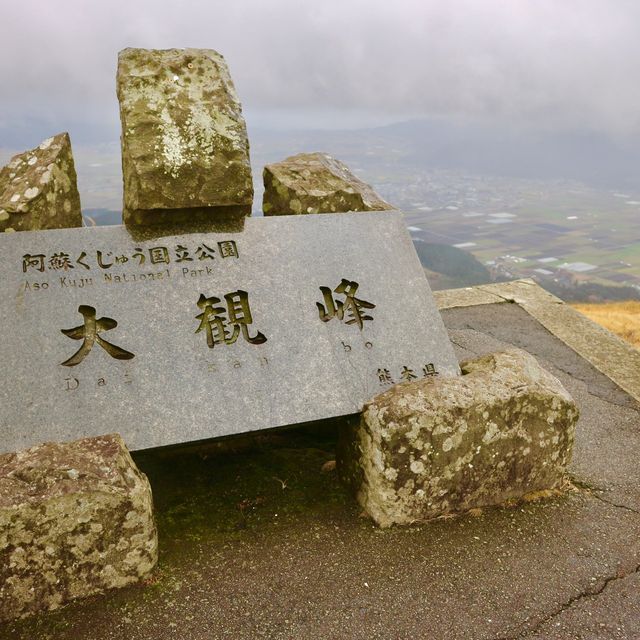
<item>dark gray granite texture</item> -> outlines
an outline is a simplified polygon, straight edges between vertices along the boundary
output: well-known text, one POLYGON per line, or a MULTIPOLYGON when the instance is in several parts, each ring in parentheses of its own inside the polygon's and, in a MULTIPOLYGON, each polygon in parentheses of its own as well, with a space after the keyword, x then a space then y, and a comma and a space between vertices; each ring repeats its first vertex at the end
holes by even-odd
POLYGON ((0 389, 0 451, 16 450, 47 440, 63 441, 118 431, 131 450, 197 440, 355 413, 367 399, 403 377, 459 373, 457 362, 400 212, 378 212, 340 215, 249 219, 240 233, 203 233, 134 241, 122 226, 14 234, 0 238, 0 262, 3 274, 0 284, 0 361, 3 365, 0 389))

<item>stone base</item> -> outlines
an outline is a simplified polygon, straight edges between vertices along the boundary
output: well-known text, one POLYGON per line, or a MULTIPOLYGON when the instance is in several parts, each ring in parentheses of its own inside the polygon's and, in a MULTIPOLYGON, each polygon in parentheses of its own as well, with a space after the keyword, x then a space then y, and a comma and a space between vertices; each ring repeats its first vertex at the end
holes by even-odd
POLYGON ((0 622, 41 611, 57 608, 71 600, 137 582, 151 571, 157 560, 157 534, 153 519, 151 490, 146 477, 136 467, 119 434, 84 439, 66 444, 46 443, 21 452, 0 456, 0 622))
POLYGON ((534 357, 524 351, 513 349, 462 363, 462 377, 445 378, 433 377, 397 385, 365 405, 360 419, 342 433, 338 456, 338 468, 342 477, 355 491, 362 508, 381 526, 421 522, 444 514, 502 503, 534 491, 556 488, 563 480, 571 455, 578 410, 572 399, 557 379, 540 367, 534 357))
POLYGON ((191 232, 197 232, 201 229, 205 231, 243 230, 244 218, 251 215, 251 205, 247 206, 231 206, 201 207, 174 209, 130 210, 125 207, 123 209, 123 222, 127 228, 135 233, 138 228, 150 228, 152 233, 170 231, 175 234, 191 232))

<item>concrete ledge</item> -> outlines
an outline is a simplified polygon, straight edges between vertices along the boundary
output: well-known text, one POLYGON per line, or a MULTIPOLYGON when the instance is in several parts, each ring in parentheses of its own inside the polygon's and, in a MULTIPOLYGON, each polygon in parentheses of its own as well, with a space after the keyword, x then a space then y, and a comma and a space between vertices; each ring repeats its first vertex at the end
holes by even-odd
POLYGON ((510 282, 434 292, 436 303, 441 311, 447 309, 501 303, 515 303, 540 323, 550 332, 619 386, 619 387, 640 402, 640 351, 583 315, 548 292, 531 280, 525 279, 510 282))
POLYGON ((153 518, 151 491, 146 476, 137 469, 120 436, 113 434, 64 444, 48 443, 20 452, 0 456, 0 622, 41 611, 55 609, 73 599, 137 582, 151 571, 157 560, 157 534, 153 518))

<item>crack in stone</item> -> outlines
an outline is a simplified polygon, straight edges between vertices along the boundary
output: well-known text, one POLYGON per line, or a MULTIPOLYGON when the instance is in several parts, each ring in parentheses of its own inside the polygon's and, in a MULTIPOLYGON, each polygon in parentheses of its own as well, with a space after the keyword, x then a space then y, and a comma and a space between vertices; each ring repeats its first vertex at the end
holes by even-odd
POLYGON ((467 346, 461 344, 453 339, 449 335, 450 342, 454 345, 466 351, 470 351, 472 353, 477 356, 478 354, 470 348, 467 346))
POLYGON ((489 294, 504 302, 511 303, 516 303, 515 299, 503 296, 493 291, 482 286, 478 286, 477 289, 489 294))
MULTIPOLYGON (((629 577, 640 572, 640 563, 633 570, 622 575, 618 573, 603 578, 595 585, 590 586, 567 600, 555 610, 538 621, 532 627, 523 629, 513 635, 502 635, 494 637, 493 640, 515 640, 527 638, 536 634, 541 628, 579 603, 589 598, 594 598, 602 594, 612 582, 629 577)), ((581 378, 575 371, 570 371, 554 362, 553 366, 561 372, 582 383, 583 387, 587 394, 607 404, 637 411, 636 407, 631 407, 627 404, 616 401, 592 391, 589 387, 588 380, 581 378)), ((629 506, 611 501, 594 491, 588 490, 586 494, 614 508, 620 509, 640 515, 640 510, 629 506)), ((506 302, 514 302, 510 299, 479 287, 493 296, 506 302)), ((451 342, 459 348, 474 352, 469 346, 465 346, 453 340, 450 335, 451 342)), ((504 341, 490 332, 479 332, 498 340, 504 341)), ((544 362, 547 360, 541 355, 533 354, 544 362)), ((478 330, 469 327, 473 332, 478 330)))
MULTIPOLYGON (((589 381, 585 376, 580 376, 578 372, 568 370, 567 368, 563 367, 558 362, 553 362, 553 366, 559 371, 584 384, 584 389, 587 394, 608 404, 618 406, 626 409, 637 410, 633 407, 626 403, 616 401, 592 391, 589 387, 589 381)), ((544 356, 533 353, 532 355, 544 361, 544 356)), ((609 378, 606 378, 619 389, 619 386, 609 378)), ((628 394, 623 390, 622 390, 627 396, 628 394)), ((604 395, 605 391, 602 392, 604 395)))
MULTIPOLYGON (((503 635, 494 637, 493 640, 518 640, 530 637, 538 632, 542 627, 573 607, 575 604, 587 599, 596 597, 602 594, 609 585, 618 580, 622 580, 636 574, 640 573, 640 563, 634 569, 623 574, 617 573, 613 575, 603 578, 599 584, 595 587, 588 588, 570 598, 564 603, 560 605, 557 609, 534 624, 532 628, 523 630, 515 635, 503 635)), ((594 493, 588 492, 589 495, 611 506, 633 512, 640 516, 640 511, 634 509, 625 505, 613 503, 594 493)))
POLYGON ((589 495, 613 507, 618 508, 632 512, 640 516, 640 510, 635 509, 626 505, 613 502, 596 493, 591 493, 590 491, 589 495))
POLYGON ((539 631, 543 626, 570 609, 576 604, 584 600, 601 595, 610 584, 615 581, 625 579, 630 576, 640 573, 640 563, 633 570, 622 575, 617 574, 604 578, 600 584, 595 588, 588 588, 572 597, 553 612, 540 620, 531 629, 526 629, 515 635, 503 635, 494 637, 493 640, 521 640, 530 637, 539 631))
MULTIPOLYGON (((589 387, 589 379, 585 376, 581 376, 579 372, 572 371, 557 362, 549 363, 543 354, 535 352, 528 346, 520 346, 542 362, 545 367, 550 370, 550 365, 571 378, 582 383, 587 394, 608 404, 627 409, 636 410, 635 407, 631 406, 627 403, 617 401, 605 396, 606 391, 602 391, 602 395, 593 391, 589 387)), ((488 336, 504 344, 506 344, 504 339, 499 336, 495 335, 490 331, 480 331, 470 326, 468 326, 463 329, 459 328, 449 330, 449 339, 454 345, 478 355, 471 347, 462 345, 454 340, 451 336, 451 331, 473 331, 482 335, 488 336)), ((607 376, 608 380, 619 389, 621 388, 607 376)))

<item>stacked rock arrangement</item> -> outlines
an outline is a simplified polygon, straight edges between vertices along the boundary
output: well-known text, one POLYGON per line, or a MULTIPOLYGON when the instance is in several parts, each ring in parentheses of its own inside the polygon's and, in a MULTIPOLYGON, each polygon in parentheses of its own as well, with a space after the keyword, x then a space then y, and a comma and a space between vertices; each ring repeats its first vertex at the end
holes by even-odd
MULTIPOLYGON (((462 365, 463 376, 409 379, 376 396, 364 408, 359 423, 343 433, 337 470, 377 525, 407 524, 519 498, 532 491, 561 488, 571 454, 578 409, 558 380, 543 370, 532 356, 518 350, 491 355, 462 365)), ((0 456, 0 621, 59 607, 71 600, 141 580, 151 572, 157 559, 157 535, 153 519, 151 492, 147 478, 138 471, 119 435, 108 435, 66 443, 51 443, 0 456)), ((235 221, 251 214, 253 191, 247 132, 239 100, 224 58, 212 49, 123 50, 118 57, 117 88, 122 126, 123 218, 126 226, 161 233, 174 223, 235 221)), ((65 132, 12 159, 0 172, 0 229, 6 233, 83 226, 70 138, 65 132)), ((297 155, 264 167, 264 215, 273 216, 392 210, 391 206, 340 162, 323 153, 297 155)))

